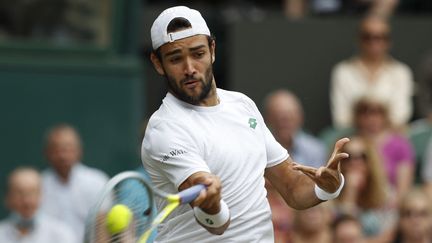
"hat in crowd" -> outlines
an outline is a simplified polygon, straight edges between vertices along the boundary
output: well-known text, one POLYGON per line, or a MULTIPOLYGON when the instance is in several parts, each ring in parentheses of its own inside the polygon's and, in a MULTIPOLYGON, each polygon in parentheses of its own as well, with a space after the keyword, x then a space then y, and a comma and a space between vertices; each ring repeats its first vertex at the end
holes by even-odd
POLYGON ((210 31, 204 19, 200 13, 196 10, 183 6, 175 6, 177 7, 172 7, 165 10, 159 15, 153 23, 151 30, 151 34, 152 46, 154 50, 158 49, 161 46, 166 43, 189 37, 200 34, 206 35, 210 36, 210 31), (184 29, 176 32, 168 33, 167 28, 169 24, 173 19, 179 17, 184 18, 190 22, 191 28, 184 29))

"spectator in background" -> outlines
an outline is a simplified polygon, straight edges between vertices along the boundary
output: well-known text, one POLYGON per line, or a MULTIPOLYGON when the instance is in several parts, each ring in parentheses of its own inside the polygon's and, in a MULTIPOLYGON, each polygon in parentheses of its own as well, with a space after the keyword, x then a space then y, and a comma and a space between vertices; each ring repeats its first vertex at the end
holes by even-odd
POLYGON ((356 130, 356 135, 362 138, 376 149, 387 178, 390 184, 395 191, 398 199, 407 192, 413 183, 415 161, 414 160, 414 151, 408 138, 401 132, 393 127, 390 119, 388 105, 374 97, 362 97, 354 106, 354 122, 356 130))
POLYGON ((81 240, 84 236, 84 227, 86 218, 89 210, 96 201, 100 192, 108 180, 107 175, 101 171, 93 168, 88 167, 81 163, 82 151, 82 147, 80 138, 76 130, 68 124, 61 124, 51 128, 46 135, 45 154, 48 161, 51 167, 43 172, 43 193, 42 208, 47 214, 68 224, 74 230, 74 234, 81 240))
POLYGON ((377 14, 384 17, 388 17, 392 16, 398 6, 399 0, 325 0, 282 0, 283 8, 285 16, 291 19, 300 19, 305 17, 310 13, 321 16, 326 15, 340 14, 342 13, 351 14, 377 14))
POLYGON ((373 148, 358 137, 353 137, 349 145, 345 146, 345 151, 351 156, 343 163, 341 163, 341 169, 346 179, 345 186, 340 195, 335 201, 336 214, 348 214, 352 215, 360 220, 365 235, 370 242, 388 242, 393 236, 396 220, 396 208, 394 204, 394 195, 389 187, 381 164, 378 157, 373 148))
MULTIPOLYGON (((267 125, 272 132, 277 141, 290 152, 290 156, 296 161, 312 167, 320 167, 325 160, 326 156, 326 149, 320 140, 302 131, 302 127, 304 119, 303 109, 299 100, 294 94, 287 90, 280 89, 268 94, 264 102, 264 115, 267 125)), ((279 194, 268 181, 266 181, 267 197, 271 206, 273 227, 274 227, 275 242, 286 242, 290 235, 292 224, 292 217, 293 213, 291 208, 287 205, 279 194)))
MULTIPOLYGON (((409 130, 409 136, 415 150, 416 158, 416 182, 420 184, 424 182, 422 172, 429 162, 426 160, 428 141, 432 139, 432 51, 430 51, 421 63, 419 75, 418 103, 419 113, 421 117, 410 124, 409 130)), ((432 177, 432 172, 426 172, 431 174, 432 177)), ((430 176, 428 180, 432 180, 430 176)))
POLYGON ((394 242, 395 243, 428 243, 432 242, 432 217, 431 202, 429 197, 422 190, 418 188, 414 188, 407 193, 403 198, 400 205, 399 212, 400 217, 399 220, 399 225, 398 234, 394 242))
POLYGON ((398 6, 400 0, 375 0, 371 1, 372 2, 372 6, 370 8, 369 13, 379 15, 384 17, 388 17, 392 16, 398 6))
POLYGON ((317 168, 324 165, 323 163, 327 155, 325 145, 318 139, 307 133, 302 130, 302 126, 304 121, 304 115, 302 106, 298 98, 292 93, 286 90, 278 90, 269 94, 266 98, 264 104, 265 109, 264 114, 267 125, 272 132, 277 141, 286 149, 290 152, 290 156, 296 162, 317 168))
POLYGON ((269 202, 271 208, 272 220, 274 235, 274 243, 287 243, 291 237, 292 232, 293 216, 294 210, 288 206, 282 197, 277 191, 271 184, 267 179, 265 185, 267 192, 267 198, 269 202))
POLYGON ((282 8, 285 16, 290 19, 292 20, 296 20, 304 18, 308 13, 308 4, 306 0, 283 0, 282 4, 282 8))
POLYGON ((423 173, 421 174, 424 187, 427 194, 432 198, 432 136, 429 142, 428 142, 426 151, 425 152, 425 161, 424 168, 421 172, 423 173))
POLYGON ((321 204, 305 210, 294 210, 293 227, 292 236, 290 242, 295 243, 332 243, 332 238, 331 229, 332 215, 330 207, 330 202, 326 202, 321 204))
POLYGON ((332 72, 330 97, 331 101, 331 108, 334 126, 340 128, 353 126, 352 111, 355 102, 361 97, 367 95, 372 95, 389 105, 389 117, 392 124, 396 126, 406 125, 411 117, 413 108, 412 102, 413 90, 414 85, 412 72, 408 66, 398 61, 390 56, 389 51, 391 44, 390 31, 390 27, 388 23, 384 18, 377 15, 370 15, 361 20, 359 31, 360 52, 355 56, 347 60, 342 61, 335 66, 332 72))
POLYGON ((348 214, 344 214, 337 217, 334 221, 332 225, 333 237, 333 243, 366 243, 366 239, 363 233, 362 225, 358 218, 354 216, 348 214))
POLYGON ((61 222, 50 218, 39 212, 41 196, 41 178, 39 173, 34 169, 27 167, 20 167, 11 172, 8 178, 7 184, 6 205, 11 212, 10 216, 6 219, 0 222, 0 242, 7 243, 56 243, 60 242, 65 243, 75 243, 79 242, 73 234, 72 230, 61 222))

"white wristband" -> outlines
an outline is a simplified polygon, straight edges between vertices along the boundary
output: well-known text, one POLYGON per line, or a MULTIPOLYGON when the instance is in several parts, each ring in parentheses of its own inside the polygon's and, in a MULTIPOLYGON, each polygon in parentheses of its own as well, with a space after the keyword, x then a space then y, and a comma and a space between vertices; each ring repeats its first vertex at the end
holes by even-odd
POLYGON ((314 190, 317 197, 318 198, 321 200, 325 201, 334 199, 338 197, 340 193, 343 188, 344 184, 344 178, 343 174, 340 174, 341 178, 341 183, 338 189, 333 193, 329 193, 323 190, 315 184, 315 186, 314 190))
POLYGON ((220 209, 219 213, 212 215, 205 212, 198 207, 194 207, 194 213, 197 220, 203 225, 207 227, 213 228, 217 228, 227 223, 230 218, 230 214, 228 206, 222 199, 220 202, 220 209))

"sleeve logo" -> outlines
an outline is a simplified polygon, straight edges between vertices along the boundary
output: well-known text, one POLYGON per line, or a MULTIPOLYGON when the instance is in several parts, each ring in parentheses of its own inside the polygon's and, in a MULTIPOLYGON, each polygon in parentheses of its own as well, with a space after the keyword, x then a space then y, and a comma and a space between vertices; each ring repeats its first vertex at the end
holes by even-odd
POLYGON ((169 158, 177 156, 184 154, 188 153, 187 152, 187 151, 180 149, 175 149, 169 152, 169 153, 164 155, 162 159, 162 162, 166 162, 169 158))

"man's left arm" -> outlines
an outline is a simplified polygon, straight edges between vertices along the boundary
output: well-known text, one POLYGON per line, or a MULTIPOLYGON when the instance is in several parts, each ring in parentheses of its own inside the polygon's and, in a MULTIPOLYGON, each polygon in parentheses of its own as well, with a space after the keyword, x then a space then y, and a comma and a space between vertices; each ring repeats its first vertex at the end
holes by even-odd
POLYGON ((341 151, 343 147, 349 140, 348 138, 344 138, 337 141, 332 154, 326 166, 316 168, 300 165, 296 163, 289 158, 283 162, 275 166, 265 169, 265 176, 272 184, 282 196, 288 205, 296 209, 305 209, 314 206, 340 192, 343 182, 343 177, 340 172, 340 161, 348 157, 348 154, 341 151))

